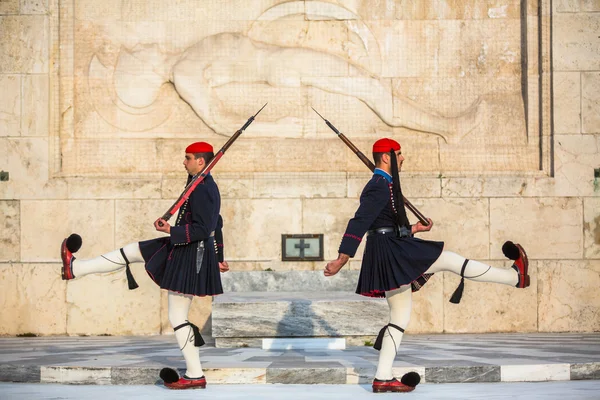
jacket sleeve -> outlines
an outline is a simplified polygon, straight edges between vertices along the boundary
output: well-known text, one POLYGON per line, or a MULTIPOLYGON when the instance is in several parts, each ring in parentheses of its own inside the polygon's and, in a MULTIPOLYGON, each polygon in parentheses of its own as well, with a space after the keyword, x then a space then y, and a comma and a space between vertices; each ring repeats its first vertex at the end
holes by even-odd
POLYGON ((349 222, 343 237, 339 248, 339 252, 354 257, 364 235, 384 208, 390 202, 389 187, 385 180, 370 182, 364 189, 360 199, 360 205, 353 218, 349 222))
POLYGON ((182 244, 194 242, 207 239, 216 225, 218 216, 217 209, 219 203, 217 195, 213 193, 204 185, 200 184, 195 189, 189 199, 191 210, 191 223, 184 224, 179 226, 172 226, 170 232, 170 239, 172 244, 182 244))
POLYGON ((223 220, 221 216, 222 215, 219 215, 217 223, 217 227, 215 231, 215 243, 216 251, 218 262, 223 262, 224 260, 224 254, 223 233, 222 234, 223 220))

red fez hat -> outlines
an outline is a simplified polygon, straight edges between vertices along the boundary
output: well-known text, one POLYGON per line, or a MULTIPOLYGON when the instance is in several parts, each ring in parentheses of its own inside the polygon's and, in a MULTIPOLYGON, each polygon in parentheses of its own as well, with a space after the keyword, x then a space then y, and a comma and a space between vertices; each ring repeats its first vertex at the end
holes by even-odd
POLYGON ((385 138, 377 140, 373 145, 373 149, 372 152, 375 153, 380 153, 389 152, 392 148, 395 152, 396 151, 400 150, 401 147, 399 143, 392 139, 386 138, 385 138))
POLYGON ((205 142, 196 142, 191 144, 186 148, 185 152, 188 153, 209 153, 213 152, 213 147, 209 144, 205 142))

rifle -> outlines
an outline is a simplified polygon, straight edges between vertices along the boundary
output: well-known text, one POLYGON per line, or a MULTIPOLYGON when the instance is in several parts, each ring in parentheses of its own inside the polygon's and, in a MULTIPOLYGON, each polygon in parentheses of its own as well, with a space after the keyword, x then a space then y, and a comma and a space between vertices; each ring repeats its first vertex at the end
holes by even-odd
MULTIPOLYGON (((253 121, 256 117, 268 103, 265 104, 255 115, 251 116, 241 128, 235 132, 223 146, 198 174, 196 174, 185 188, 177 200, 161 218, 167 222, 185 202, 190 196, 193 191, 205 178, 232 144, 253 121)), ((159 222, 159 226, 163 226, 163 222, 159 222)))
MULTIPOLYGON (((334 131, 341 140, 349 147, 370 170, 374 172, 375 166, 354 144, 342 133, 332 124, 320 114, 313 108, 311 107, 325 122, 330 129, 334 131)), ((403 195, 403 200, 405 205, 419 220, 423 225, 428 226, 429 223, 424 215, 407 199, 403 195)))

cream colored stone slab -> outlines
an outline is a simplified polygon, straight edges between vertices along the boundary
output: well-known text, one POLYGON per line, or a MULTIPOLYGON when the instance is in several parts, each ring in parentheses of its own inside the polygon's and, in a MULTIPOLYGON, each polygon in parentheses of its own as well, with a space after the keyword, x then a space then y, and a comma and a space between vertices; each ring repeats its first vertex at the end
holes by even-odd
POLYGON ((600 328, 600 296, 598 290, 600 283, 600 260, 559 260, 555 261, 539 261, 539 282, 539 332, 563 332, 567 331, 584 332, 597 332, 600 328))
POLYGON ((60 261, 60 246, 63 239, 75 231, 83 237, 83 245, 77 256, 85 258, 96 256, 114 249, 114 201, 108 200, 21 200, 21 260, 25 262, 54 261, 60 261))
POLYGON ((520 6, 518 1, 513 0, 506 2, 499 2, 491 0, 482 1, 472 0, 463 0, 450 2, 443 0, 427 0, 415 2, 389 3, 382 3, 376 7, 369 1, 363 0, 364 8, 379 9, 395 9, 395 18, 400 19, 454 19, 461 20, 497 18, 519 18, 520 6))
POLYGON ((49 101, 49 81, 47 75, 27 75, 23 77, 23 97, 21 129, 22 129, 22 136, 48 136, 49 130, 49 109, 48 105, 49 101))
POLYGON ((373 27, 374 35, 383 43, 389 43, 382 47, 383 67, 382 76, 387 77, 465 76, 486 76, 511 75, 520 70, 520 26, 519 19, 493 19, 473 21, 448 20, 444 21, 422 20, 382 21, 373 27), (483 30, 486 34, 482 35, 483 30))
POLYGON ((161 198, 161 179, 132 179, 126 178, 122 179, 100 178, 89 177, 91 178, 66 178, 69 190, 68 195, 70 199, 126 199, 131 198, 136 199, 154 199, 161 198))
MULTIPOLYGON (((373 137, 376 130, 390 129, 373 110, 369 108, 363 100, 365 96, 340 95, 339 93, 312 87, 309 91, 308 105, 313 108, 353 142, 359 137, 373 137)), ((307 127, 306 138, 322 138, 326 139, 336 138, 336 135, 312 109, 308 108, 305 123, 311 127, 307 127)), ((345 81, 361 89, 363 93, 367 93, 371 90, 375 90, 378 86, 374 81, 369 83, 355 78, 349 78, 345 81)), ((341 140, 337 139, 338 143, 331 142, 331 146, 345 148, 346 146, 341 140)), ((391 90, 382 95, 391 100, 391 90)), ((383 79, 381 84, 386 84, 383 79)))
POLYGON ((321 21, 311 20, 310 16, 306 19, 299 15, 287 17, 283 20, 266 21, 262 20, 253 23, 248 35, 252 39, 283 47, 298 47, 305 48, 330 54, 335 54, 346 59, 347 55, 348 28, 346 22, 333 20, 321 21))
MULTIPOLYGON (((320 233, 324 234, 324 254, 325 262, 334 259, 338 257, 338 249, 349 220, 353 217, 355 212, 359 205, 358 199, 306 199, 302 201, 302 224, 303 232, 310 233, 320 233)), ((362 259, 362 255, 364 248, 365 237, 363 239, 354 257, 362 259)))
POLYGON ((584 198, 584 258, 600 258, 600 198, 584 198))
POLYGON ((61 280, 59 264, 17 264, 10 263, 0 265, 0 283, 3 289, 0 293, 0 318, 3 322, 0 326, 0 335, 13 335, 31 333, 38 335, 64 335, 66 331, 66 317, 67 309, 65 301, 66 283, 61 280))
POLYGON ((566 381, 570 380, 570 364, 538 364, 534 365, 501 365, 501 382, 517 382, 552 381, 566 381))
POLYGON ((594 169, 598 167, 598 156, 600 153, 600 135, 556 135, 554 139, 556 195, 563 196, 597 196, 599 191, 594 179, 594 169))
POLYGON ((596 72, 585 72, 581 74, 582 92, 581 97, 582 129, 582 133, 595 134, 600 133, 600 73, 596 72))
POLYGON ((454 177, 450 178, 442 178, 442 197, 497 197, 520 196, 524 196, 527 188, 527 182, 528 178, 518 177, 477 177, 471 178, 454 177))
POLYGON ((539 169, 539 147, 531 145, 498 146, 494 148, 494 152, 482 152, 474 146, 449 145, 441 144, 440 153, 440 163, 443 173, 458 172, 498 172, 521 171, 534 171, 539 169))
POLYGON ((345 7, 322 1, 307 1, 305 4, 305 11, 308 19, 313 20, 353 20, 359 18, 356 14, 349 10, 345 7))
POLYGON ((131 266, 133 275, 140 287, 132 291, 128 288, 124 269, 110 273, 102 274, 90 274, 69 282, 67 286, 67 334, 72 335, 98 335, 102 334, 123 335, 147 335, 160 333, 160 289, 149 277, 145 271, 143 264, 138 263, 131 266))
POLYGON ((16 200, 9 200, 7 201, 0 201, 0 214, 2 217, 2 229, 0 229, 0 246, 2 251, 0 253, 0 262, 11 261, 18 261, 20 258, 20 203, 16 200))
POLYGON ((46 14, 48 11, 48 6, 49 0, 21 0, 20 13, 21 15, 28 14, 46 14))
POLYGON ((580 72, 557 72, 553 74, 554 80, 554 128, 556 133, 577 133, 581 132, 581 96, 582 90, 586 90, 585 86, 582 87, 581 76, 580 72))
MULTIPOLYGON (((206 296, 202 297, 198 296, 194 296, 189 313, 189 321, 199 327, 202 335, 212 336, 212 296, 206 296)), ((174 335, 173 328, 169 320, 168 311, 168 290, 161 290, 160 298, 160 321, 161 327, 160 334, 174 335)))
POLYGON ((454 77, 425 77, 395 78, 392 85, 395 103, 395 114, 399 119, 411 117, 411 112, 420 119, 425 130, 433 131, 435 127, 449 131, 444 135, 450 138, 457 132, 459 127, 469 131, 464 133, 474 134, 473 130, 483 130, 488 129, 487 123, 490 117, 500 118, 496 115, 487 116, 488 110, 496 103, 501 103, 501 115, 514 118, 519 108, 523 108, 521 96, 521 82, 519 76, 499 76, 492 80, 466 79, 460 76, 454 77), (419 114, 413 111, 414 103, 418 104, 426 112, 419 114))
POLYGON ((67 192, 66 183, 61 179, 49 179, 49 151, 47 138, 0 138, 0 149, 6 149, 6 151, 0 151, 0 165, 9 172, 9 182, 0 182, 0 199, 47 199, 66 198, 67 192))
POLYGON ((266 384, 266 375, 267 373, 266 368, 203 368, 207 380, 216 384, 266 384))
POLYGON ((48 17, 44 16, 0 16, 0 37, 7 38, 13 38, 13 40, 4 40, 0 41, 0 73, 47 73, 49 64, 48 39, 48 17))
MULTIPOLYGON (((537 322, 537 302, 538 292, 537 287, 538 263, 530 261, 529 272, 531 279, 531 286, 525 289, 519 289, 506 285, 494 283, 478 282, 465 279, 465 285, 462 300, 458 305, 449 302, 460 281, 460 276, 449 272, 443 272, 444 284, 443 306, 444 332, 461 333, 471 332, 476 333, 503 332, 536 332, 538 327, 537 322)), ((511 268, 511 261, 483 261, 489 263, 496 268, 511 268)))
POLYGON ((373 27, 374 36, 379 39, 380 43, 387 43, 381 50, 383 61, 383 69, 381 73, 383 77, 404 77, 435 73, 438 69, 435 63, 434 53, 438 50, 438 44, 440 40, 440 32, 435 22, 425 21, 382 21, 373 27), (418 32, 427 32, 430 40, 424 40, 424 36, 419 36, 418 32))
POLYGON ((19 0, 4 0, 0 2, 0 14, 18 14, 19 12, 19 0))
POLYGON ((213 175, 218 186, 222 198, 240 199, 243 198, 254 198, 254 175, 251 173, 245 173, 241 172, 237 173, 220 173, 216 167, 214 175, 213 175))
POLYGON ((158 157, 156 143, 150 140, 146 141, 127 139, 80 139, 76 140, 68 140, 60 144, 63 152, 61 170, 64 174, 77 176, 88 175, 113 177, 117 175, 131 175, 137 177, 145 173, 159 172, 162 159, 158 157))
POLYGON ((600 65, 600 44, 597 39, 597 33, 600 28, 600 15, 593 13, 586 14, 582 13, 572 14, 560 13, 553 16, 553 67, 555 71, 560 71, 597 70, 600 65))
MULTIPOLYGON (((449 198, 433 199, 418 199, 410 202, 427 217, 433 220, 434 225, 431 231, 418 234, 421 239, 443 241, 445 244, 444 249, 460 254, 467 258, 478 259, 489 259, 490 226, 488 218, 489 208, 488 199, 470 199, 466 198, 456 199, 449 198), (464 240, 465 235, 469 235, 469 240, 464 240)), ((409 217, 412 223, 416 223, 416 218, 409 217)))
MULTIPOLYGON (((272 266, 270 261, 262 262, 257 262, 235 261, 227 261, 230 267, 230 271, 262 271, 268 269, 274 270, 273 266, 272 266)), ((229 254, 225 253, 225 259, 228 259, 228 255, 229 254)))
POLYGON ((557 0, 559 1, 553 2, 554 10, 560 13, 570 13, 587 12, 600 11, 600 2, 597 0, 557 0))
POLYGON ((40 371, 40 383, 47 383, 72 384, 89 384, 107 385, 111 384, 111 367, 80 367, 58 366, 41 366, 40 371))
POLYGON ((346 197, 346 190, 347 184, 345 172, 329 172, 287 173, 272 172, 268 173, 254 173, 254 196, 258 198, 341 198, 346 197))
MULTIPOLYGON (((235 265, 241 265, 241 270, 277 271, 311 271, 320 270, 324 269, 325 261, 301 261, 303 262, 295 261, 282 261, 280 256, 276 259, 254 262, 235 262, 235 265)), ((226 252, 225 257, 227 260, 228 256, 226 252)))
POLYGON ((292 234, 308 232, 302 225, 303 205, 300 199, 223 199, 220 211, 224 221, 223 231, 224 235, 226 257, 233 260, 248 261, 281 259, 281 234, 288 233, 292 234))
POLYGON ((252 83, 247 84, 239 83, 227 85, 216 88, 216 94, 223 105, 214 113, 218 112, 232 132, 244 125, 249 116, 253 115, 264 103, 269 102, 267 106, 250 126, 246 135, 253 138, 262 137, 295 138, 301 138, 305 130, 304 123, 304 117, 307 105, 307 96, 306 89, 297 87, 282 87, 278 82, 252 83))
POLYGON ((502 244, 507 240, 522 244, 530 259, 580 259, 583 254, 583 209, 582 198, 491 198, 489 211, 491 258, 500 260, 504 257, 501 251, 502 244))
MULTIPOLYGON (((163 215, 170 207, 174 203, 175 199, 171 200, 117 200, 115 203, 115 245, 120 246, 139 241, 165 236, 166 234, 156 231, 153 225, 154 221, 163 215)), ((177 213, 168 221, 175 225, 177 213)))
POLYGON ((426 284, 423 288, 413 294, 413 301, 411 317, 408 327, 407 332, 414 333, 440 333, 444 331, 444 302, 448 301, 444 294, 444 283, 443 274, 435 274, 426 284))
POLYGON ((0 75, 0 87, 2 87, 2 95, 0 98, 0 136, 19 136, 21 133, 20 125, 21 111, 21 77, 17 75, 0 75))

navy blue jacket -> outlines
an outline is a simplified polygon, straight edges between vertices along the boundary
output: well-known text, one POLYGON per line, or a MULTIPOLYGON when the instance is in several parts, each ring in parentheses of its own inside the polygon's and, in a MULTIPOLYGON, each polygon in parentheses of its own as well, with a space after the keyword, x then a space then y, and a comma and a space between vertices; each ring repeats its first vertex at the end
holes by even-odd
POLYGON ((194 190, 191 194, 188 200, 188 204, 181 208, 175 226, 171 226, 170 235, 171 244, 178 245, 190 243, 208 239, 213 231, 214 233, 218 251, 218 260, 223 262, 223 236, 221 231, 223 223, 220 213, 221 200, 219 190, 210 173, 194 190))
POLYGON ((395 227, 395 215, 393 210, 391 201, 392 197, 392 184, 387 177, 379 173, 375 173, 366 185, 363 190, 360 197, 360 205, 356 212, 354 217, 350 220, 344 234, 339 248, 339 252, 354 257, 365 233, 369 230, 385 227, 395 227))

